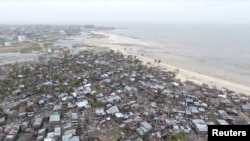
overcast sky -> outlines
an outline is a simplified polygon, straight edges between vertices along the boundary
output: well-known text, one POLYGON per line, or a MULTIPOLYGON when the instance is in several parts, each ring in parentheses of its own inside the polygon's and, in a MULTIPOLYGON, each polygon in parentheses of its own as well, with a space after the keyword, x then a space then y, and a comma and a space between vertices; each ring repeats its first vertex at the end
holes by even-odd
POLYGON ((163 22, 198 23, 250 23, 250 1, 246 0, 187 0, 183 1, 179 0, 118 0, 57 0, 32 0, 0 0, 0 24, 90 24, 111 23, 134 22, 163 22))

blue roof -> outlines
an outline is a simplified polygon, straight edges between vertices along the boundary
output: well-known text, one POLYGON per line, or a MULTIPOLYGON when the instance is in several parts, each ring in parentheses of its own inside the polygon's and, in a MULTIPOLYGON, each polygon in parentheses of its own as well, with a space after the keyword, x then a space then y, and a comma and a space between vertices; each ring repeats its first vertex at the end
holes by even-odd
POLYGON ((52 82, 48 81, 41 84, 47 86, 49 85, 52 85, 52 82))

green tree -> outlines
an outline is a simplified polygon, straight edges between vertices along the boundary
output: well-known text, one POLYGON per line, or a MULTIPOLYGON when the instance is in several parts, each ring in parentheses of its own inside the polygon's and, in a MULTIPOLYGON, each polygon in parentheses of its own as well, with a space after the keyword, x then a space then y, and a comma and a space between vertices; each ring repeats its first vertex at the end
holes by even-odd
POLYGON ((159 65, 161 61, 162 60, 159 60, 157 61, 158 65, 159 67, 159 65))
POLYGON ((185 133, 175 133, 171 134, 167 140, 168 141, 185 141, 185 133))
POLYGON ((176 95, 176 92, 172 92, 171 94, 173 99, 175 99, 176 95))
POLYGON ((33 84, 32 88, 31 92, 32 90, 32 94, 36 94, 37 90, 36 86, 34 85, 33 84))
POLYGON ((44 91, 42 92, 48 93, 50 89, 49 86, 43 86, 42 90, 44 91))
POLYGON ((208 115, 209 120, 215 120, 215 114, 213 110, 209 112, 208 115))
POLYGON ((96 85, 94 88, 94 91, 95 89, 96 93, 100 93, 102 91, 102 87, 101 89, 100 85, 96 85))
POLYGON ((173 77, 176 77, 178 74, 179 73, 179 69, 175 69, 177 70, 174 70, 173 75, 173 77))
POLYGON ((0 114, 1 116, 3 112, 3 108, 1 107, 0 107, 0 114))
POLYGON ((157 59, 154 59, 154 64, 158 63, 157 62, 157 59))
POLYGON ((121 129, 118 127, 115 128, 114 137, 114 141, 118 141, 121 137, 121 129))

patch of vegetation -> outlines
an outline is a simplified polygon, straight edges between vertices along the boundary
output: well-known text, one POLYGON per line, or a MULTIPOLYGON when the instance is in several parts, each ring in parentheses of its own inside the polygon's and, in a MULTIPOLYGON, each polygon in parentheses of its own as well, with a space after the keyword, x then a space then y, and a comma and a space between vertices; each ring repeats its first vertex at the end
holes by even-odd
POLYGON ((74 43, 73 48, 82 47, 97 47, 97 46, 85 44, 75 44, 74 43))
POLYGON ((53 46, 54 43, 50 42, 46 43, 44 43, 44 47, 47 48, 53 46))
POLYGON ((95 94, 91 95, 91 98, 89 102, 90 102, 90 106, 93 108, 101 107, 104 105, 102 103, 97 101, 97 93, 93 93, 95 94))
POLYGON ((61 47, 62 46, 59 45, 55 46, 51 46, 51 49, 57 49, 61 47))
POLYGON ((55 42, 60 39, 56 37, 46 37, 41 39, 43 43, 44 42, 55 42))
POLYGON ((30 44, 26 47, 22 49, 21 49, 20 53, 31 53, 33 51, 40 51, 41 49, 40 45, 36 43, 31 43, 33 44, 30 44))
POLYGON ((0 106, 0 116, 2 114, 3 110, 2 106, 1 108, 0 106))
POLYGON ((94 51, 108 50, 109 48, 110 47, 99 46, 84 44, 76 44, 72 46, 74 47, 72 48, 78 48, 82 47, 83 48, 87 48, 85 49, 91 52, 94 51))
POLYGON ((186 137, 185 133, 175 133, 171 134, 168 140, 169 141, 185 141, 185 137, 186 137))
POLYGON ((100 39, 104 38, 108 38, 108 36, 100 34, 93 33, 89 33, 89 34, 91 37, 92 38, 100 39))
POLYGON ((52 38, 45 41, 50 42, 55 42, 60 39, 58 38, 52 38))
POLYGON ((121 130, 118 126, 117 128, 116 126, 114 136, 114 141, 116 141, 120 139, 121 137, 121 130))

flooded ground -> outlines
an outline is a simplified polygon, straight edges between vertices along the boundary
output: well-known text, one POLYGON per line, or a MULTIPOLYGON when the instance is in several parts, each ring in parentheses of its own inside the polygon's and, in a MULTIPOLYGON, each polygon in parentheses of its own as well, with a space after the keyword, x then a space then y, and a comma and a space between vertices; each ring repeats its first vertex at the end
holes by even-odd
POLYGON ((5 73, 6 75, 6 69, 4 72, 4 65, 9 64, 21 63, 33 61, 38 61, 39 57, 41 54, 42 53, 34 52, 32 53, 26 53, 28 54, 20 53, 0 53, 0 69, 1 67, 0 74, 0 80, 4 79, 6 77, 5 73))
POLYGON ((80 44, 84 44, 87 36, 87 33, 85 32, 81 32, 81 34, 79 35, 66 37, 65 39, 61 39, 55 42, 53 48, 60 47, 66 47, 70 49, 68 50, 70 50, 72 54, 76 54, 81 50, 78 48, 74 48, 73 45, 80 44))
POLYGON ((38 60, 39 55, 41 55, 41 53, 35 52, 31 53, 0 53, 0 66, 6 65, 7 64, 20 63, 25 62, 34 61, 38 60))
MULTIPOLYGON (((39 57, 40 56, 45 54, 43 53, 36 52, 28 53, 10 52, 6 53, 0 53, 0 66, 6 65, 7 64, 20 63, 32 61, 37 61, 39 57)), ((72 45, 79 44, 83 44, 86 38, 86 33, 84 32, 82 32, 81 35, 71 36, 64 38, 66 39, 61 39, 55 42, 53 46, 54 48, 58 47, 65 47, 69 48, 72 53, 74 54, 78 53, 80 49, 72 47, 74 46, 72 45)))

